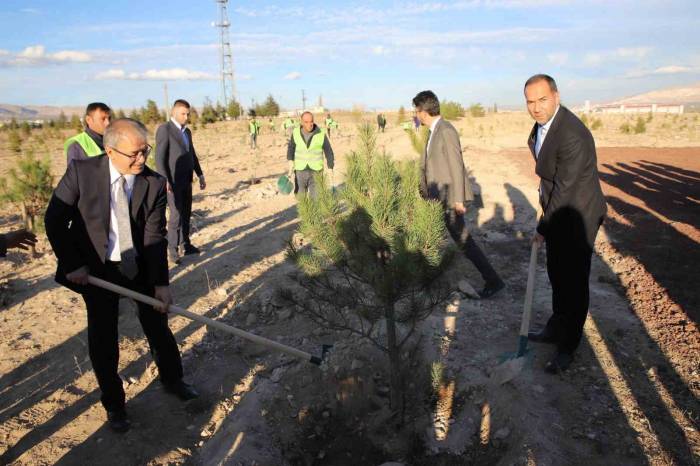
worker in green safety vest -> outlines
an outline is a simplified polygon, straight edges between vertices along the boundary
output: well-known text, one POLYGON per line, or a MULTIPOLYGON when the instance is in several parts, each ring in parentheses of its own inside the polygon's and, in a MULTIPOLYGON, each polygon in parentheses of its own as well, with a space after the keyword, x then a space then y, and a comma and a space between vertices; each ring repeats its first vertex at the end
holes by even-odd
POLYGON ((105 130, 109 124, 111 119, 111 110, 106 104, 99 102, 95 102, 89 104, 86 108, 84 119, 85 127, 85 131, 78 134, 67 139, 64 144, 64 155, 66 156, 67 166, 74 160, 83 160, 104 153, 104 148, 102 139, 105 130))
POLYGON ((328 113, 325 122, 326 129, 327 135, 330 140, 331 136, 331 130, 333 129, 337 129, 338 125, 337 121, 332 118, 330 113, 328 113))
POLYGON ((252 150, 257 148, 257 137, 260 131, 260 125, 254 115, 250 117, 249 126, 249 130, 251 145, 252 150))
POLYGON ((287 137, 291 137, 292 131, 296 124, 295 121, 290 117, 288 117, 284 120, 283 124, 283 128, 285 132, 287 137))
POLYGON ((323 172, 323 160, 325 154, 326 164, 331 173, 331 182, 333 183, 334 154, 324 131, 314 123, 314 118, 311 112, 305 111, 301 117, 301 125, 294 128, 288 146, 287 158, 289 163, 289 177, 295 176, 295 194, 300 195, 308 194, 314 197, 316 193, 315 188, 315 176, 323 172))

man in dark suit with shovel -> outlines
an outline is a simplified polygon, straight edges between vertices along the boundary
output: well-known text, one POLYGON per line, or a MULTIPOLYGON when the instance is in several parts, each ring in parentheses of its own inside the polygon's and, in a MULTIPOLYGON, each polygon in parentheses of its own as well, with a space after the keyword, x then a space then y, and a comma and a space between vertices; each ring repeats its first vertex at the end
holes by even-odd
POLYGON ((579 119, 561 104, 556 83, 550 76, 541 74, 530 77, 523 88, 529 113, 536 122, 529 136, 528 145, 536 163, 535 171, 540 178, 540 201, 542 212, 533 240, 539 244, 546 243, 547 269, 553 292, 552 302, 553 314, 544 329, 529 335, 530 340, 557 345, 557 354, 544 366, 547 372, 556 373, 566 370, 573 360, 573 355, 581 339, 589 305, 589 278, 595 237, 606 212, 606 205, 598 176, 595 143, 591 133, 579 119))
POLYGON ((166 305, 157 309, 138 303, 138 316, 166 390, 185 400, 197 397, 196 391, 182 380, 183 372, 177 344, 167 322, 167 305, 171 303, 167 265, 165 228, 166 180, 144 166, 151 149, 147 143, 147 129, 140 123, 129 118, 113 121, 103 136, 106 154, 71 163, 54 192, 45 216, 46 233, 59 262, 55 281, 83 295, 87 310, 89 355, 102 394, 100 400, 107 411, 110 428, 124 433, 130 426, 125 409, 125 395, 118 371, 118 295, 87 284, 89 275, 153 296, 166 305))

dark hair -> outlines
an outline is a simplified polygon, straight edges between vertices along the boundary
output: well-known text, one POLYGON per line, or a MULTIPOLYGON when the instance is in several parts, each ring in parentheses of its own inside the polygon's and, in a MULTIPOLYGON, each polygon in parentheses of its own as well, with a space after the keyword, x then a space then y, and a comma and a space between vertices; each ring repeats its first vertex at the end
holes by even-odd
POLYGON ((548 83, 549 87, 552 92, 558 92, 557 84, 554 79, 550 76, 546 74, 536 74, 532 76, 525 82, 524 89, 530 85, 541 81, 545 81, 548 83))
POLYGON ((429 90, 419 92, 413 99, 412 102, 417 111, 425 111, 431 116, 435 116, 440 115, 440 106, 439 101, 437 97, 433 92, 429 90))
POLYGON ((185 107, 189 109, 190 107, 190 105, 186 100, 182 99, 176 99, 173 104, 173 108, 180 106, 185 107))
POLYGON ((110 107, 105 104, 101 102, 94 102, 87 105, 85 112, 85 116, 91 115, 91 114, 97 110, 100 110, 106 113, 107 113, 111 114, 111 110, 110 107))

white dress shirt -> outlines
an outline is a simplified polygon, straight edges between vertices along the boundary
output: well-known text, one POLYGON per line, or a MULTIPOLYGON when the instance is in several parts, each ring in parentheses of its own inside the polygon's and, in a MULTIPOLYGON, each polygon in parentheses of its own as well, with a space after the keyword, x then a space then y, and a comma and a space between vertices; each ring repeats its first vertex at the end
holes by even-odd
POLYGON ((439 121, 440 121, 441 117, 442 116, 437 116, 433 121, 431 124, 430 129, 430 135, 426 148, 426 152, 429 150, 430 144, 435 131, 436 126, 439 121))
MULTIPOLYGON (((107 253, 107 260, 115 262, 121 261, 121 257, 119 243, 119 239, 118 224, 116 212, 116 196, 122 184, 116 181, 122 176, 117 170, 109 159, 110 183, 110 216, 109 231, 107 253)), ((136 175, 130 174, 124 175, 126 182, 126 191, 127 197, 130 201, 136 175)))
POLYGON ((536 140, 535 147, 535 156, 538 157, 540 151, 545 139, 551 125, 560 107, 558 105, 552 117, 543 125, 538 125, 536 140))

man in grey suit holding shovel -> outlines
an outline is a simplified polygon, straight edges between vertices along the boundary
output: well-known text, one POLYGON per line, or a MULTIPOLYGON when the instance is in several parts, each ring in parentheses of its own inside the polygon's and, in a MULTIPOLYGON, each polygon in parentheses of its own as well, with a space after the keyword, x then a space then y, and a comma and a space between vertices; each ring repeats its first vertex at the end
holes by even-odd
POLYGON ((441 201, 445 209, 445 222, 450 235, 481 274, 485 282, 484 288, 479 294, 481 298, 489 298, 504 288, 505 284, 469 233, 465 220, 467 205, 474 198, 463 159, 458 133, 452 124, 441 118, 439 100, 431 90, 419 92, 413 99, 416 114, 422 125, 430 127, 429 138, 424 153, 420 160, 421 178, 421 192, 423 197, 441 201))

